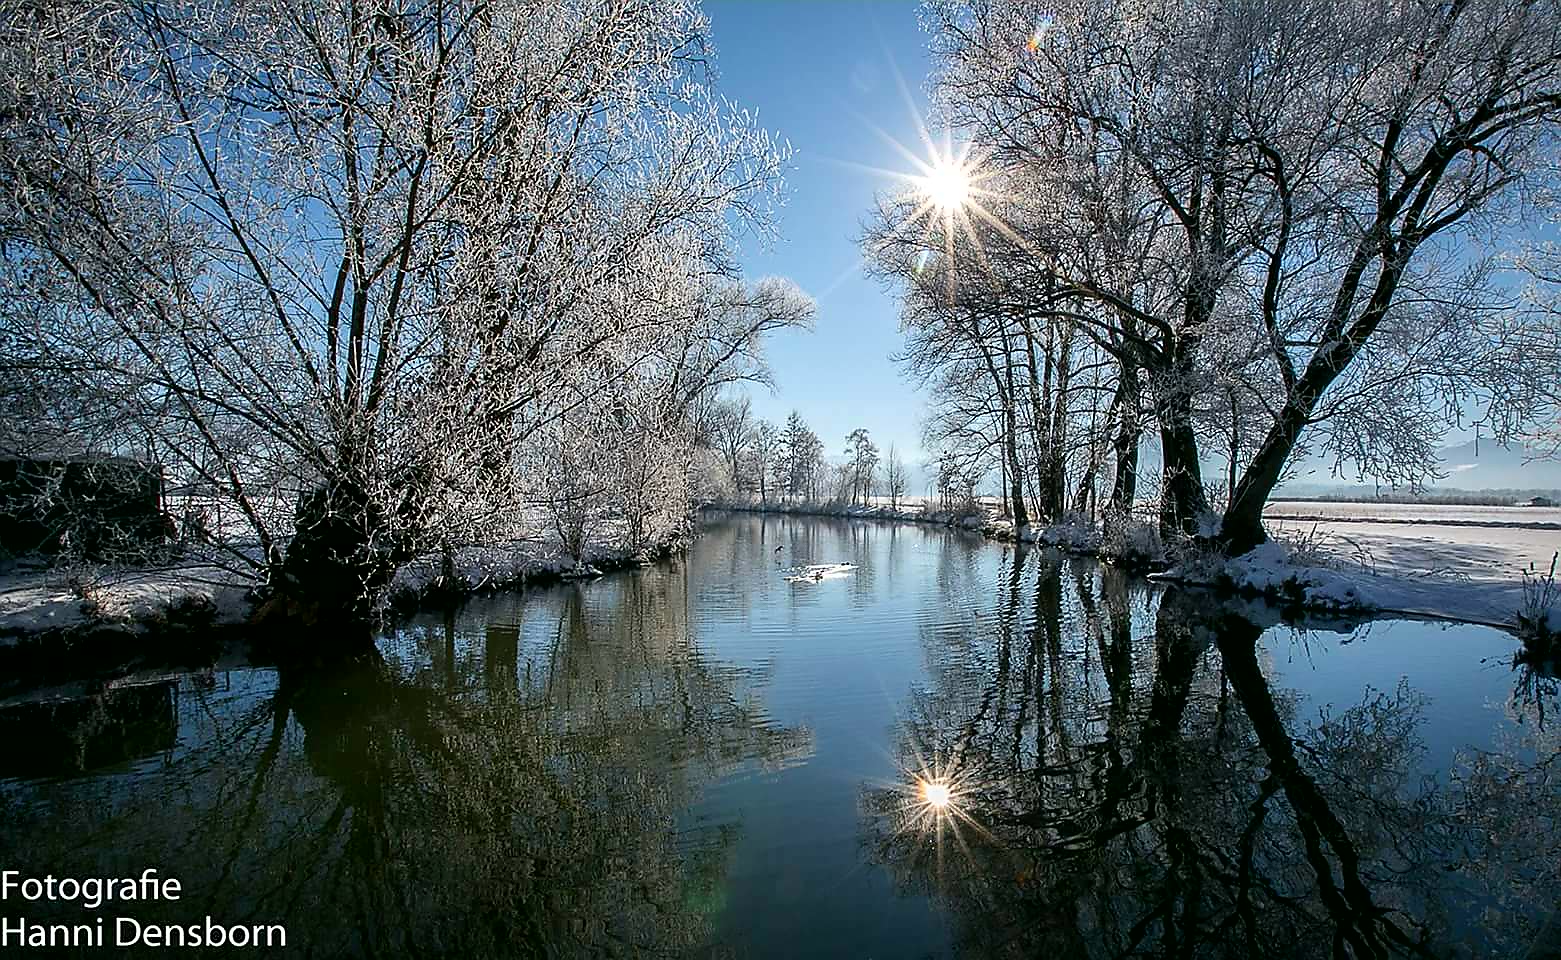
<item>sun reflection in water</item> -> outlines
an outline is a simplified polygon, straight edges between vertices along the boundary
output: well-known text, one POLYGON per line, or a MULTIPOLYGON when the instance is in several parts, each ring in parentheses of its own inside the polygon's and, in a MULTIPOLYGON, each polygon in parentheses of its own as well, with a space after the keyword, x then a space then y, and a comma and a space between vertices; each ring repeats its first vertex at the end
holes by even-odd
POLYGON ((927 806, 938 812, 946 812, 952 804, 953 799, 952 790, 948 784, 936 781, 921 781, 919 790, 922 800, 927 806))
POLYGON ((896 783, 881 783, 889 800, 890 821, 894 835, 914 838, 927 843, 936 859, 937 869, 941 873, 949 856, 972 860, 972 844, 992 842, 992 836, 976 817, 982 789, 974 768, 964 766, 955 759, 926 755, 917 751, 917 755, 900 765, 900 777, 896 783))

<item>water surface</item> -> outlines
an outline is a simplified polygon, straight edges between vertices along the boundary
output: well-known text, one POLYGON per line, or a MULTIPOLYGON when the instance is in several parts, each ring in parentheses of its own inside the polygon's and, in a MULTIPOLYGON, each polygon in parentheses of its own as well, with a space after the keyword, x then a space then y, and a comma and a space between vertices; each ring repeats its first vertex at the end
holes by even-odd
MULTIPOLYGON (((150 865, 183 881, 185 900, 113 908, 148 923, 283 923, 292 955, 859 957, 1505 955, 1524 949, 1557 901, 1557 751, 1553 682, 1512 671, 1513 638, 1485 628, 1402 621, 1311 631, 1280 625, 1268 610, 1222 606, 1204 594, 1164 590, 1046 550, 1020 551, 942 528, 791 517, 713 517, 686 559, 634 574, 478 601, 415 619, 352 659, 325 655, 341 638, 319 637, 317 662, 175 675, 63 703, 0 708, 0 865, 35 875, 130 876, 150 865), (858 565, 849 577, 787 583, 788 567, 841 561, 858 565)), ((81 922, 82 909, 31 904, 30 921, 81 922)))

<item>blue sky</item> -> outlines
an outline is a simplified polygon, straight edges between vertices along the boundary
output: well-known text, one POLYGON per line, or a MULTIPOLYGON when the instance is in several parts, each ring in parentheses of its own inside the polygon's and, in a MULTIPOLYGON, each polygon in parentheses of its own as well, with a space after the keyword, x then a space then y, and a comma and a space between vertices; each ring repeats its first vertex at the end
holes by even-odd
POLYGON ((720 92, 744 108, 757 111, 764 127, 790 141, 795 153, 786 206, 779 212, 779 239, 766 249, 749 240, 741 251, 746 276, 788 276, 819 301, 813 333, 789 333, 770 341, 767 352, 775 375, 777 392, 753 391, 756 414, 779 423, 796 408, 825 443, 828 453, 838 454, 851 430, 865 426, 882 448, 896 443, 909 463, 921 460, 919 430, 924 402, 889 358, 900 346, 895 297, 861 273, 859 237, 876 192, 900 187, 896 180, 861 167, 915 172, 884 134, 922 155, 915 114, 907 104, 896 70, 918 111, 925 113, 925 82, 930 66, 915 3, 786 3, 763 0, 710 0, 703 6, 712 23, 720 92))
MULTIPOLYGON (((705 0, 716 51, 717 89, 740 107, 757 112, 761 125, 789 141, 795 151, 786 204, 779 213, 778 238, 768 246, 746 239, 740 258, 747 278, 777 275, 791 278, 819 301, 815 331, 789 333, 772 339, 767 348, 777 390, 752 390, 756 414, 779 424, 795 408, 822 439, 829 454, 838 457, 851 430, 864 426, 883 449, 894 443, 913 469, 922 465, 919 427, 926 403, 890 358, 901 346, 896 296, 862 274, 859 238, 876 192, 903 189, 903 182, 878 171, 917 172, 891 139, 919 156, 927 156, 917 128, 927 111, 925 88, 931 65, 915 2, 784 2, 780 0, 705 0)), ((1516 468, 1452 474, 1443 485, 1496 486, 1561 483, 1554 464, 1531 464, 1516 468)), ((1341 483, 1321 460, 1306 464, 1298 481, 1341 483)), ((1208 477, 1223 477, 1223 462, 1206 449, 1208 477)), ((1454 429, 1444 439, 1449 445, 1472 439, 1470 431, 1454 429)), ((1157 462, 1150 436, 1145 465, 1157 462)), ((1464 455, 1447 466, 1469 469, 1464 455)))

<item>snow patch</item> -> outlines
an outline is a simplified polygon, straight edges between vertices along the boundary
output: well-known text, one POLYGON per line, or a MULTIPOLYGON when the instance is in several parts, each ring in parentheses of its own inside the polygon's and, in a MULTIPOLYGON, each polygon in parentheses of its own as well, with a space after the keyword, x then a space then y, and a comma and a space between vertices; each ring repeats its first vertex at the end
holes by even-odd
POLYGON ((253 580, 242 573, 200 562, 159 568, 126 568, 108 567, 89 570, 50 570, 13 574, 0 579, 0 637, 81 629, 105 623, 152 623, 174 619, 229 625, 243 622, 251 612, 249 592, 253 580))
POLYGON ((1061 520, 1045 528, 1038 537, 1040 542, 1078 553, 1095 553, 1099 551, 1103 540, 1101 529, 1086 515, 1071 511, 1064 514, 1061 520))

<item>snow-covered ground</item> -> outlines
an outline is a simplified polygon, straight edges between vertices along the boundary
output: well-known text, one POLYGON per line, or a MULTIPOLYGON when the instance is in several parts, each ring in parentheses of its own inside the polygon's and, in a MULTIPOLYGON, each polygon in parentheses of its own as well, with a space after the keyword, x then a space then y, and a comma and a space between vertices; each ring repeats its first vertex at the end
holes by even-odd
POLYGON ((1513 626, 1524 601, 1524 571, 1546 572, 1561 543, 1561 530, 1420 523, 1349 521, 1269 521, 1267 525, 1274 542, 1227 565, 1226 572, 1239 584, 1262 590, 1292 580, 1304 587, 1310 600, 1326 605, 1513 626))
MULTIPOLYGON (((146 567, 83 567, 15 573, 0 577, 0 645, 24 636, 74 630, 109 623, 145 625, 165 620, 172 610, 187 609, 210 615, 215 624, 241 624, 253 611, 247 594, 255 582, 252 571, 227 570, 198 559, 184 563, 146 567)), ((551 529, 540 527, 536 536, 504 543, 456 548, 453 558, 453 579, 442 583, 443 557, 434 553, 417 558, 397 572, 387 592, 387 600, 410 603, 434 586, 457 593, 514 588, 537 579, 582 578, 600 575, 601 569, 634 564, 661 549, 636 553, 619 546, 625 533, 621 521, 599 523, 585 545, 586 563, 576 565, 551 529)), ((656 542, 670 544, 681 534, 671 530, 656 542)))
POLYGON ((1449 573, 1477 581, 1501 581, 1521 578, 1521 572, 1529 567, 1548 568, 1552 556, 1561 549, 1561 526, 1554 530, 1505 527, 1480 527, 1426 523, 1411 524, 1355 521, 1269 521, 1266 526, 1273 533, 1288 537, 1315 533, 1330 550, 1352 562, 1358 558, 1378 570, 1395 570, 1421 574, 1449 573))
POLYGON ((114 621, 137 623, 162 618, 175 606, 196 604, 208 607, 215 623, 241 622, 251 610, 246 595, 250 582, 236 572, 204 563, 150 568, 105 568, 13 574, 0 578, 0 644, 17 635, 79 628, 95 622, 114 621))
MULTIPOLYGON (((671 530, 657 541, 662 547, 635 552, 621 546, 622 537, 620 525, 608 524, 586 542, 583 562, 576 564, 556 537, 545 536, 490 545, 473 545, 457 548, 452 557, 453 583, 442 585, 461 593, 509 589, 537 579, 583 579, 601 575, 603 568, 616 568, 645 560, 659 553, 680 534, 671 530)), ((399 569, 389 586, 388 597, 392 602, 413 599, 440 585, 445 560, 438 554, 427 554, 399 569)))
POLYGON ((1410 504, 1370 502, 1296 501, 1276 500, 1268 503, 1264 512, 1265 519, 1279 520, 1312 519, 1359 522, 1376 521, 1398 523, 1440 522, 1454 525, 1483 524, 1514 526, 1528 526, 1552 524, 1561 529, 1561 508, 1505 506, 1474 506, 1443 504, 1410 504))

